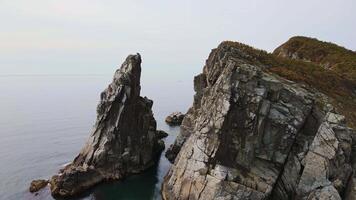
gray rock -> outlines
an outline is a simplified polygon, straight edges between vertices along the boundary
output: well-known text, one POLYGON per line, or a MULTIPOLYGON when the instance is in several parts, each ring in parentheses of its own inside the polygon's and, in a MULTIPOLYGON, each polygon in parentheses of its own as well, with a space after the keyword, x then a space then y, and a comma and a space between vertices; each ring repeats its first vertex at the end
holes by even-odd
POLYGON ((173 145, 167 151, 166 155, 174 163, 165 178, 162 189, 162 195, 164 199, 174 199, 178 200, 189 199, 201 200, 218 199, 338 199, 345 195, 346 188, 350 188, 349 196, 354 194, 354 182, 350 185, 348 181, 352 173, 351 159, 353 139, 351 130, 345 126, 345 118, 339 114, 326 111, 332 109, 324 107, 314 102, 325 95, 314 90, 279 77, 266 71, 267 66, 262 65, 256 60, 251 63, 252 58, 248 51, 228 43, 223 43, 211 53, 201 74, 194 78, 194 88, 196 92, 193 105, 188 111, 182 123, 180 133, 173 145))
POLYGON ((307 198, 307 200, 341 200, 341 198, 337 190, 332 186, 327 186, 325 187, 320 188, 322 189, 317 189, 312 192, 307 198))
POLYGON ((152 166, 156 157, 164 147, 163 141, 159 141, 159 137, 156 133, 156 122, 153 116, 152 109, 153 101, 145 97, 140 96, 141 57, 137 54, 128 56, 120 69, 116 70, 112 83, 101 94, 100 104, 97 107, 97 119, 91 135, 79 154, 71 164, 62 169, 60 174, 53 176, 50 181, 52 195, 65 197, 76 195, 100 182, 110 180, 117 180, 134 173, 138 173, 152 166))
POLYGON ((160 139, 164 138, 168 136, 168 133, 162 130, 157 130, 156 133, 156 137, 160 139))
POLYGON ((29 191, 32 193, 36 192, 47 186, 49 182, 48 180, 38 179, 40 180, 33 180, 30 185, 29 191))
MULTIPOLYGON (((305 164, 304 169, 300 177, 299 183, 297 187, 297 196, 308 199, 311 198, 306 198, 309 194, 326 187, 330 188, 331 187, 342 194, 345 189, 352 171, 350 159, 352 141, 351 136, 347 129, 340 130, 341 127, 336 127, 328 122, 327 120, 320 125, 312 143, 309 148, 309 150, 305 158, 305 164), (343 134, 342 131, 346 131, 343 134)), ((329 112, 326 116, 330 116, 329 112)))
POLYGON ((166 117, 165 121, 168 125, 173 126, 177 126, 181 125, 182 122, 185 115, 183 113, 179 112, 174 112, 170 114, 170 115, 166 117))
POLYGON ((356 155, 356 131, 350 129, 348 130, 353 133, 351 134, 352 140, 351 152, 352 174, 346 188, 345 195, 344 195, 346 200, 356 200, 356 155))

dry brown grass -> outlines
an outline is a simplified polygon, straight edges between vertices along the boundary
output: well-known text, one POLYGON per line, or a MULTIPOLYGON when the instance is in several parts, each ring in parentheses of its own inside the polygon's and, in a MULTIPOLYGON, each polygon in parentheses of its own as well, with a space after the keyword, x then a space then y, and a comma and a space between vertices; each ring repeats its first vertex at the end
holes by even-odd
POLYGON ((309 60, 319 65, 326 66, 331 70, 337 73, 342 77, 351 80, 356 80, 356 53, 352 51, 338 45, 328 42, 320 41, 314 38, 303 37, 298 35, 297 37, 293 37, 279 47, 274 51, 274 54, 278 54, 282 51, 286 51, 296 53, 299 57, 304 59, 309 60))

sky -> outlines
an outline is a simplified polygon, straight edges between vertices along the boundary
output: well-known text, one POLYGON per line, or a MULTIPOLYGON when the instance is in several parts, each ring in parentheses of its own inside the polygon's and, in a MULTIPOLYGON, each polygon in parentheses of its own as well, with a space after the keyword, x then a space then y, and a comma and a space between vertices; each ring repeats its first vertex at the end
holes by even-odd
POLYGON ((352 50, 356 50, 356 0, 242 0, 181 0, 177 1, 169 0, 48 0, 0 0, 0 75, 53 74, 112 74, 128 54, 139 52, 142 56, 144 72, 154 74, 158 73, 180 75, 195 74, 201 71, 204 63, 210 52, 214 48, 222 41, 227 40, 239 41, 264 50, 271 51, 293 36, 298 35, 314 37, 326 41, 331 41, 352 50))

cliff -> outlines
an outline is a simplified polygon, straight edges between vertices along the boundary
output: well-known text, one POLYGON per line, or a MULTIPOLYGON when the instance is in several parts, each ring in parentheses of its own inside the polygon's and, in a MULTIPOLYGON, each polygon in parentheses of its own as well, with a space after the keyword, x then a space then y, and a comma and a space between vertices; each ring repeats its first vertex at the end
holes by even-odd
POLYGON ((276 54, 272 54, 235 42, 224 42, 211 52, 201 73, 194 80, 194 88, 196 92, 193 105, 188 111, 182 123, 180 134, 167 153, 174 163, 165 178, 162 188, 163 199, 308 199, 352 199, 356 197, 355 169, 356 144, 355 131, 347 126, 345 117, 339 113, 340 109, 346 115, 350 125, 356 123, 349 112, 339 108, 354 109, 354 82, 350 79, 345 81, 339 74, 316 63, 281 57, 276 54))
POLYGON ((332 43, 320 41, 316 39, 312 38, 298 36, 290 39, 275 50, 269 57, 273 57, 276 62, 284 64, 275 64, 271 66, 270 71, 293 81, 305 83, 317 89, 327 95, 337 111, 346 116, 348 120, 348 125, 356 129, 356 53, 332 43))
POLYGON ((52 195, 64 197, 76 195, 100 182, 110 180, 117 180, 134 173, 138 173, 148 168, 154 163, 156 158, 164 147, 164 144, 156 130, 156 122, 153 116, 152 109, 153 101, 140 95, 141 56, 138 54, 128 56, 120 69, 116 70, 112 83, 100 94, 100 102, 97 107, 97 119, 91 135, 79 154, 74 161, 61 170, 59 174, 52 177, 50 181, 52 195))

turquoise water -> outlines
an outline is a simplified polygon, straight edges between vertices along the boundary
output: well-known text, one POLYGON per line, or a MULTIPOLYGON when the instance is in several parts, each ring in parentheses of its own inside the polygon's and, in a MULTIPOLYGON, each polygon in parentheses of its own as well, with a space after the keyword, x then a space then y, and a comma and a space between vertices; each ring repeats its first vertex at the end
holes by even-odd
MULTIPOLYGON (((95 120, 95 112, 100 93, 112 79, 112 75, 84 76, 73 75, 53 76, 45 75, 33 76, 0 76, 0 181, 0 199, 9 200, 25 199, 42 200, 52 199, 48 187, 35 195, 28 192, 29 183, 34 179, 43 178, 48 178, 54 174, 64 165, 72 160, 77 154, 88 137, 95 120)), ((180 128, 171 128, 164 123, 165 116, 174 111, 186 111, 192 102, 193 92, 192 80, 170 80, 162 78, 145 77, 143 73, 141 83, 142 87, 141 94, 154 100, 153 108, 158 128, 166 131, 170 134, 165 140, 167 148, 174 140, 180 128)), ((170 166, 163 152, 157 164, 140 175, 134 175, 121 181, 100 184, 77 199, 115 200, 160 199, 160 189, 162 181, 170 166)))

